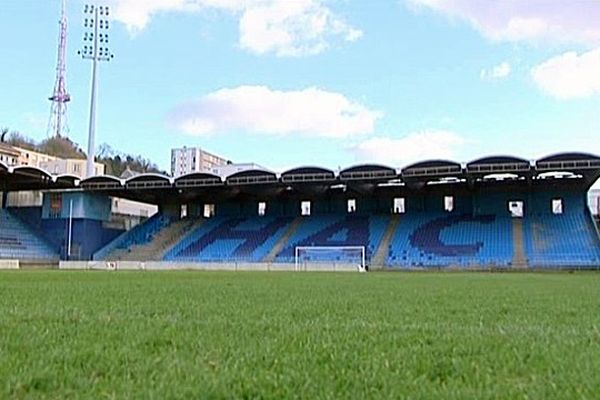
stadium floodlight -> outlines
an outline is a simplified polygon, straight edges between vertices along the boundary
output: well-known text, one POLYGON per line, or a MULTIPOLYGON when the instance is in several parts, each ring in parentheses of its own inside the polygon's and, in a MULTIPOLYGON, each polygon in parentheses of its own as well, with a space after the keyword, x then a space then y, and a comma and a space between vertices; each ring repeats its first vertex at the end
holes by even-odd
POLYGON ((84 26, 85 30, 82 49, 77 52, 83 59, 92 60, 92 74, 90 108, 88 139, 88 149, 86 171, 86 176, 90 177, 95 175, 94 161, 95 151, 95 129, 97 85, 98 65, 98 61, 109 61, 115 57, 109 48, 110 10, 108 6, 99 6, 91 4, 84 5, 84 26))

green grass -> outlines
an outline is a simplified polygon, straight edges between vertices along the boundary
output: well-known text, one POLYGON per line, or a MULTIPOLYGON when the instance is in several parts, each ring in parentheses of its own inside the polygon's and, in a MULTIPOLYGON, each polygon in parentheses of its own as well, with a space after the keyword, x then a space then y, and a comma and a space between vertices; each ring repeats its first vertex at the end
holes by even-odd
POLYGON ((600 274, 586 273, 565 274, 415 273, 216 273, 200 272, 126 273, 39 271, 0 272, 0 398, 128 398, 151 399, 186 398, 292 398, 531 399, 598 398, 600 391, 600 274))

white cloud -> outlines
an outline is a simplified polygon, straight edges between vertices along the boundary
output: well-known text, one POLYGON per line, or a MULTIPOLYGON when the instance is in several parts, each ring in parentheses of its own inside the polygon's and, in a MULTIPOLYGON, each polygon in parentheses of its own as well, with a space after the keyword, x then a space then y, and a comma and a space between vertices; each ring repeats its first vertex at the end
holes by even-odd
POLYGON ((362 36, 362 32, 351 27, 318 1, 304 0, 291 2, 282 0, 265 2, 246 8, 240 20, 240 43, 242 47, 259 54, 274 52, 280 56, 299 56, 319 53, 328 47, 328 40, 333 36, 340 36, 346 41, 354 41, 362 36))
MULTIPOLYGON (((586 97, 600 92, 600 51, 600 1, 536 0, 514 0, 492 1, 468 0, 405 0, 415 8, 428 8, 444 14, 450 17, 467 21, 484 36, 493 40, 506 41, 577 43, 596 49, 580 55, 574 52, 568 52, 552 58, 533 68, 530 74, 537 86, 550 95, 562 99, 586 97)), ((510 68, 480 72, 482 79, 501 78, 503 73, 510 74, 510 68)))
POLYGON ((503 62, 489 69, 482 69, 480 76, 483 80, 503 79, 509 76, 512 70, 511 65, 507 62, 503 62))
POLYGON ((323 0, 154 0, 111 0, 114 10, 114 19, 125 24, 130 32, 135 33, 144 29, 154 15, 167 12, 197 12, 209 9, 225 11, 239 18, 239 43, 242 48, 257 54, 273 53, 279 56, 302 56, 320 53, 336 40, 351 42, 363 36, 361 31, 352 27, 323 4, 323 0))
POLYGON ((133 33, 143 30, 147 25, 152 17, 156 14, 169 11, 189 11, 198 7, 195 1, 185 0, 110 0, 109 3, 112 9, 112 16, 115 20, 124 23, 128 30, 133 33))
POLYGON ((177 129, 189 135, 203 136, 237 130, 242 130, 255 133, 276 135, 299 134, 324 137, 341 138, 373 132, 376 121, 383 115, 379 112, 371 110, 339 93, 325 91, 314 87, 296 91, 277 91, 264 86, 241 86, 234 88, 225 88, 209 94, 196 101, 192 101, 179 105, 169 114, 169 123, 177 129))
POLYGON ((381 163, 396 166, 404 166, 414 162, 430 159, 451 159, 455 157, 457 148, 466 142, 460 135, 450 131, 440 130, 428 130, 430 131, 414 132, 409 134, 401 138, 375 137, 366 140, 349 149, 355 154, 357 160, 381 163))
POLYGON ((563 54, 552 58, 538 65, 532 69, 531 74, 534 81, 543 91, 559 99, 569 99, 587 97, 595 94, 600 93, 600 48, 579 55, 575 52, 567 52, 563 54))
POLYGON ((600 45, 600 1, 540 0, 514 0, 492 1, 470 0, 405 0, 411 5, 417 8, 426 7, 454 18, 466 20, 477 30, 490 39, 502 41, 542 41, 546 40, 596 45, 600 45))

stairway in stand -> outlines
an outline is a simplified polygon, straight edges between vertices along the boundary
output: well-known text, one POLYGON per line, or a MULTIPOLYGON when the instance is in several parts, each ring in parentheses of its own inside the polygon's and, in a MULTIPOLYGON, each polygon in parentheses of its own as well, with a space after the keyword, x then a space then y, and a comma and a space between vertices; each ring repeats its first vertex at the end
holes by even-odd
POLYGON ((129 261, 161 261, 166 253, 180 240, 185 233, 190 232, 198 228, 204 221, 204 219, 183 219, 172 223, 154 236, 151 241, 143 245, 135 245, 127 249, 119 249, 114 251, 110 256, 110 260, 129 261))
POLYGON ((513 252, 512 267, 516 269, 524 269, 528 268, 527 261, 525 255, 524 249, 523 228, 523 222, 521 218, 512 218, 513 248, 513 252))
POLYGON ((393 214, 390 218, 389 222, 383 237, 380 243, 371 260, 371 269, 383 269, 389 254, 390 245, 400 221, 400 214, 393 214))
POLYGON ((291 223, 288 227, 286 232, 265 257, 264 256, 263 262, 268 263, 273 263, 276 257, 285 247, 288 243, 290 239, 296 232, 302 220, 302 217, 296 217, 291 223))

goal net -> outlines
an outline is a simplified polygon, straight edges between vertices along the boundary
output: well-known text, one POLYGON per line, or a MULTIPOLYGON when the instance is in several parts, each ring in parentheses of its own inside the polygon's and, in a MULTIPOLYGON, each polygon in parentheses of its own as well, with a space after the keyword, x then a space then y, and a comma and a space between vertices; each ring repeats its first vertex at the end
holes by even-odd
POLYGON ((364 271, 366 264, 365 246, 297 246, 295 249, 295 271, 320 270, 355 270, 364 271))

